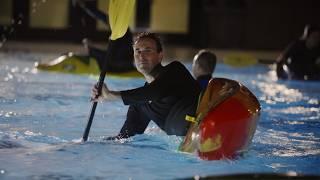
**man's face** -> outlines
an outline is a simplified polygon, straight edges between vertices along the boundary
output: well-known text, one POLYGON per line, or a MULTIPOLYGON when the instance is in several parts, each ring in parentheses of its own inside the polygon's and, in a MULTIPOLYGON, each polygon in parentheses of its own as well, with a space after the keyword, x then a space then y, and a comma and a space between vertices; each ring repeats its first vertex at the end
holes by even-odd
POLYGON ((160 63, 163 57, 163 56, 162 52, 157 52, 157 49, 155 41, 149 38, 143 38, 136 42, 133 47, 134 51, 134 62, 137 69, 137 70, 143 74, 148 74, 152 71, 154 67, 160 63))

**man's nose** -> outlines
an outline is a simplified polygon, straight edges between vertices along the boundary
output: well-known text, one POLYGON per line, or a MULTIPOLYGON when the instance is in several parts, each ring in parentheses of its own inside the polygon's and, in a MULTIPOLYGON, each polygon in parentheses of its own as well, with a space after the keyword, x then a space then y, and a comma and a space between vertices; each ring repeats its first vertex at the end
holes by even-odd
POLYGON ((139 51, 141 52, 138 52, 138 57, 141 59, 145 57, 145 53, 143 51, 139 51))

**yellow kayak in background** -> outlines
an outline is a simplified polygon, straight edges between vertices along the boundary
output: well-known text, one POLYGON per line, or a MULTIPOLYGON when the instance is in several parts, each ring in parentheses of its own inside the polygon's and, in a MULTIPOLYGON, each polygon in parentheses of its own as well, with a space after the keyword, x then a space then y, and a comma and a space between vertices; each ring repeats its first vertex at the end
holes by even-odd
MULTIPOLYGON (((76 74, 85 75, 99 75, 100 71, 99 66, 95 58, 88 56, 75 55, 72 53, 67 53, 47 63, 41 63, 37 62, 35 63, 35 67, 40 70, 47 71, 76 74)), ((107 72, 107 75, 111 76, 128 78, 141 77, 142 77, 142 74, 135 70, 129 70, 131 71, 115 72, 107 72)))

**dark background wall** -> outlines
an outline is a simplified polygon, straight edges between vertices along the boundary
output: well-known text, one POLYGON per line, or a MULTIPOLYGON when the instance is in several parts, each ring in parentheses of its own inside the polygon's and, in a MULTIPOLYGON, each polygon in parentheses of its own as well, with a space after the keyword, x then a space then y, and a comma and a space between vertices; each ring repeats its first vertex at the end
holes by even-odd
MULTIPOLYGON (((319 25, 320 9, 320 0, 279 0, 275 1, 271 0, 186 0, 185 3, 189 3, 188 29, 187 33, 172 33, 168 32, 160 33, 168 43, 187 45, 199 48, 204 48, 208 47, 215 48, 242 49, 281 49, 294 39, 298 38, 302 34, 304 26, 310 23, 319 25)), ((64 29, 56 29, 34 28, 29 27, 30 16, 29 15, 29 0, 12 0, 12 16, 15 21, 9 27, 15 30, 10 32, 7 25, 0 25, 1 37, 9 37, 13 40, 54 41, 58 41, 81 42, 82 38, 87 37, 96 41, 101 41, 105 40, 106 32, 101 30, 96 29, 96 21, 86 15, 80 8, 74 8, 69 0, 69 25, 64 29)), ((150 22, 150 15, 152 0, 137 0, 136 27, 132 28, 135 33, 147 29, 150 22)), ((86 1, 87 6, 97 6, 97 1, 95 0, 86 1)))
POLYGON ((319 25, 320 9, 320 0, 279 0, 275 1, 269 0, 191 0, 190 22, 190 34, 194 45, 201 47, 230 48, 255 49, 276 49, 283 48, 289 42, 298 37, 302 34, 304 26, 310 23, 319 25))

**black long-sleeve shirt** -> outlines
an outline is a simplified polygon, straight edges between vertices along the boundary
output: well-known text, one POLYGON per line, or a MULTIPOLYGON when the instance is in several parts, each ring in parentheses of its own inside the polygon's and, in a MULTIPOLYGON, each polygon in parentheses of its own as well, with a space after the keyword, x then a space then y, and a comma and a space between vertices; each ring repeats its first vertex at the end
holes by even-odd
POLYGON ((127 137, 143 133, 151 119, 163 130, 169 135, 177 135, 182 136, 186 134, 189 124, 185 119, 185 115, 194 115, 196 110, 198 98, 201 90, 200 86, 194 79, 187 69, 179 62, 175 61, 165 66, 158 65, 152 72, 152 73, 156 74, 156 79, 149 84, 147 83, 142 87, 125 91, 121 91, 121 96, 124 104, 129 105, 126 122, 124 124, 120 132, 119 136, 123 137, 127 137))

